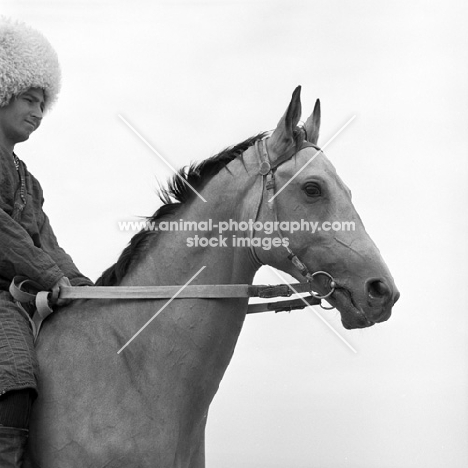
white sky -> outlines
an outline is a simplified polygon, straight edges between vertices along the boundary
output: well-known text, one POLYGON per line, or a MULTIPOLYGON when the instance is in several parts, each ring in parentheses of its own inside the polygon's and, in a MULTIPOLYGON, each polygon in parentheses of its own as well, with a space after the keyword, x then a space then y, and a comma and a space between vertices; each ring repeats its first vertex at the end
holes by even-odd
MULTIPOLYGON (((117 222, 153 213, 158 206, 157 180, 164 182, 172 173, 116 117, 120 112, 176 167, 207 157, 254 134, 274 127, 288 104, 293 89, 301 83, 304 118, 308 116, 317 97, 322 101, 322 144, 354 114, 357 119, 325 151, 352 192, 357 209, 391 269, 402 295, 389 322, 365 330, 345 331, 335 310, 324 316, 359 352, 354 355, 310 312, 248 317, 232 362, 211 407, 207 433, 207 466, 226 468, 455 468, 468 466, 467 429, 467 171, 467 7, 464 1, 245 1, 22 1, 2 0, 1 13, 20 19, 41 30, 57 48, 63 69, 63 88, 59 102, 30 141, 16 149, 41 182, 46 195, 46 208, 61 244, 70 252, 81 270, 94 279, 115 260, 131 236, 118 231, 117 222)), ((277 278, 262 272, 257 280, 277 284, 277 278)))

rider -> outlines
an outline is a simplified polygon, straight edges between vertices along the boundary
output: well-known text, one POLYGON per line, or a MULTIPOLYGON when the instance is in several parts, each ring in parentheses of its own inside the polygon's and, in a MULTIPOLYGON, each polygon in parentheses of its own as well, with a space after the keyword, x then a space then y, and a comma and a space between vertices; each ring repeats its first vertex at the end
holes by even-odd
POLYGON ((32 404, 37 395, 37 382, 38 366, 35 353, 31 328, 27 319, 8 291, 12 278, 18 275, 24 276, 38 283, 43 289, 52 291, 52 304, 64 305, 65 301, 58 298, 60 286, 92 285, 91 281, 80 273, 70 257, 58 244, 48 219, 42 209, 43 197, 41 186, 14 152, 15 145, 26 140, 40 125, 44 112, 48 111, 57 96, 60 85, 60 70, 56 53, 42 34, 22 23, 0 18, 0 467, 21 467, 28 434, 29 421, 32 404))

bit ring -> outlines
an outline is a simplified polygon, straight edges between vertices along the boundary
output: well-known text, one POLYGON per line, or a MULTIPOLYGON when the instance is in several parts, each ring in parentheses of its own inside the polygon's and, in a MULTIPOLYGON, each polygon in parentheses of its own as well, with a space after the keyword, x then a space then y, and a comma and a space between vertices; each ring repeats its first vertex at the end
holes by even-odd
POLYGON ((334 292, 336 287, 336 283, 333 277, 328 273, 324 271, 318 271, 308 275, 308 279, 309 281, 314 279, 314 276, 321 274, 327 276, 330 280, 330 290, 327 294, 323 295, 318 294, 311 291, 311 295, 318 299, 325 299, 329 297, 334 292))

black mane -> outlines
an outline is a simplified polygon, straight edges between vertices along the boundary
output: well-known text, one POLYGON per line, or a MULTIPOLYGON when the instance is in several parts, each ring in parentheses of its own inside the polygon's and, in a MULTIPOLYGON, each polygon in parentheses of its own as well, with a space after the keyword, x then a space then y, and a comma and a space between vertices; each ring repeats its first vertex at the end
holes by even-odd
MULTIPOLYGON (((241 157, 244 152, 257 141, 264 137, 266 133, 261 133, 223 151, 197 164, 192 164, 179 170, 178 175, 174 175, 168 183, 168 188, 160 190, 159 196, 163 204, 151 217, 147 218, 149 223, 158 223, 167 216, 174 215, 183 204, 189 202, 196 196, 188 184, 198 191, 215 175, 217 174, 233 160, 241 157)), ((146 250, 150 236, 157 235, 157 231, 143 229, 134 236, 122 253, 116 263, 103 272, 100 278, 96 281, 96 285, 103 286, 118 285, 127 273, 134 262, 138 260, 146 250)))

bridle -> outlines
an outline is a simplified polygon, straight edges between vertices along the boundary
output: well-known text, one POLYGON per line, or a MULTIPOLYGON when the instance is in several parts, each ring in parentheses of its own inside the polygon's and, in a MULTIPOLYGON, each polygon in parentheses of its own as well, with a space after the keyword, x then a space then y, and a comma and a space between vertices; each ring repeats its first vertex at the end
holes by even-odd
MULTIPOLYGON (((266 203, 272 214, 274 219, 274 226, 279 237, 283 241, 284 237, 279 227, 278 212, 276 202, 276 186, 275 173, 277 168, 282 164, 290 159, 301 150, 307 147, 313 147, 318 151, 322 151, 319 147, 307 141, 303 142, 301 147, 297 152, 295 151, 286 153, 273 162, 270 159, 267 146, 267 141, 268 137, 265 137, 255 143, 255 150, 260 161, 260 165, 258 173, 262 176, 263 184, 259 204, 258 202, 255 218, 255 222, 257 221, 264 198, 267 198, 266 203)), ((317 299, 325 299, 331 296, 335 291, 337 284, 332 275, 327 272, 322 270, 311 273, 307 267, 291 249, 287 243, 281 242, 281 244, 287 251, 287 257, 305 278, 310 285, 310 294, 317 299), (329 280, 329 285, 330 289, 325 295, 320 295, 312 290, 312 283, 317 275, 326 276, 329 280)), ((262 265, 263 263, 259 259, 254 249, 252 241, 250 246, 252 257, 262 265)), ((326 307, 320 306, 325 309, 332 309, 335 307, 326 307)), ((254 234, 252 230, 250 234, 252 239, 254 234)))

